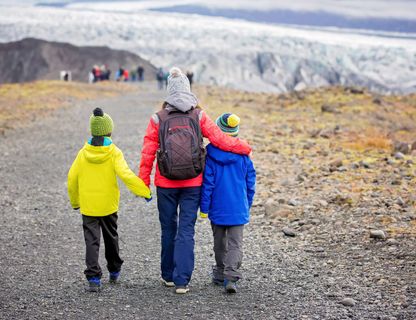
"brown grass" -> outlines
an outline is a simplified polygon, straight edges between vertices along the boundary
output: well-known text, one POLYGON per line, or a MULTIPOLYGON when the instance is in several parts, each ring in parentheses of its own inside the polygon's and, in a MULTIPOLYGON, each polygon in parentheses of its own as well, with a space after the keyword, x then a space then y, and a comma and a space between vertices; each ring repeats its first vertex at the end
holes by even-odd
MULTIPOLYGON (((357 94, 346 92, 342 87, 324 88, 280 95, 241 92, 233 90, 213 87, 197 87, 196 94, 212 120, 224 112, 234 112, 241 117, 240 137, 249 141, 254 148, 253 159, 258 170, 258 187, 257 198, 260 204, 268 199, 276 199, 276 194, 270 190, 276 186, 279 190, 278 197, 289 198, 297 196, 301 197, 305 203, 321 198, 328 200, 327 196, 337 189, 342 194, 329 200, 340 207, 366 207, 369 214, 377 208, 369 209, 368 203, 374 203, 379 199, 391 199, 394 203, 399 196, 407 203, 411 203, 416 185, 416 163, 405 161, 413 156, 407 156, 405 160, 395 160, 393 165, 387 163, 384 159, 391 157, 393 140, 412 142, 416 140, 416 95, 400 96, 375 96, 368 92, 357 94), (296 178, 299 173, 308 174, 305 183, 297 185, 296 194, 284 194, 290 187, 279 187, 284 180, 296 178), (329 164, 335 159, 341 159, 345 170, 329 172, 329 164), (333 104, 338 111, 337 113, 321 112, 322 104, 333 104), (369 168, 364 167, 363 163, 367 163, 369 168), (380 194, 373 198, 374 193, 380 194)), ((387 219, 382 223, 393 232, 415 235, 416 227, 414 223, 401 230, 394 222, 387 219)), ((302 216, 302 208, 295 207, 294 216, 302 216)), ((396 205, 394 211, 403 210, 396 205)), ((374 219, 368 214, 370 221, 374 219)))
POLYGON ((92 85, 83 83, 54 81, 37 81, 35 82, 20 84, 5 84, 0 86, 0 133, 4 133, 6 129, 18 127, 27 124, 35 116, 40 117, 60 107, 68 106, 79 101, 117 96, 125 92, 133 90, 133 87, 121 83, 103 82, 92 85))
POLYGON ((366 132, 361 134, 349 134, 351 135, 346 137, 349 140, 341 144, 344 148, 357 151, 362 152, 366 150, 383 150, 389 153, 392 149, 392 142, 390 138, 385 134, 373 129, 371 130, 366 130, 366 132))

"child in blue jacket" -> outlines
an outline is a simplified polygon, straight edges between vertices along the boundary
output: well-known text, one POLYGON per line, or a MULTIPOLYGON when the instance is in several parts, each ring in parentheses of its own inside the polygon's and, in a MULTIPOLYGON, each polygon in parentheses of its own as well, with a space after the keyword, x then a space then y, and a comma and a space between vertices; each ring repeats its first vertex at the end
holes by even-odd
MULTIPOLYGON (((213 283, 225 286, 226 292, 231 293, 237 293, 236 282, 243 277, 238 270, 241 266, 243 254, 242 250, 244 225, 249 222, 249 211, 252 204, 255 191, 256 175, 253 164, 248 156, 241 155, 223 151, 210 144, 207 147, 207 156, 200 204, 201 218, 210 218, 214 239, 214 249, 216 264, 213 271, 213 283)), ((220 129, 229 135, 234 137, 238 135, 240 119, 235 114, 225 113, 215 120, 220 129)))

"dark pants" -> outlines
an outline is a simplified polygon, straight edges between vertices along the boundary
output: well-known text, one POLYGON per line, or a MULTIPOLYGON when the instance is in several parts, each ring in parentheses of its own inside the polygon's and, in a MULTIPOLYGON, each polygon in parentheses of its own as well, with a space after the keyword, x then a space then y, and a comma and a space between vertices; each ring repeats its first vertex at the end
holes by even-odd
POLYGON ((101 229, 103 235, 105 247, 105 257, 107 261, 107 268, 109 272, 116 272, 120 271, 123 261, 119 255, 119 249, 117 227, 117 213, 115 213, 107 216, 101 217, 82 216, 83 222, 83 228, 86 247, 86 255, 85 260, 87 268, 84 272, 87 278, 97 277, 101 278, 102 274, 101 268, 98 261, 99 255, 101 229))
POLYGON ((216 264, 213 275, 215 279, 222 281, 224 280, 237 281, 242 278, 242 274, 238 270, 242 264, 243 252, 242 248, 243 242, 243 235, 244 225, 234 226, 222 226, 211 223, 214 239, 214 249, 216 264))
POLYGON ((177 287, 186 285, 190 282, 194 266, 194 241, 195 225, 200 199, 200 187, 178 188, 165 188, 157 187, 157 198, 159 214, 159 218, 161 226, 161 268, 162 278, 167 281, 173 281, 177 287))

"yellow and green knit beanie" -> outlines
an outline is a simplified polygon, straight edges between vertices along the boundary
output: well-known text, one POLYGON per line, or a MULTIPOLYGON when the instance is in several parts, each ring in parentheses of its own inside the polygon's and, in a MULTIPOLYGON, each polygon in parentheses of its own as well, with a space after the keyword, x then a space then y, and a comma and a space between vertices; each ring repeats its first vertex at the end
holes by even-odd
POLYGON ((100 108, 95 108, 90 118, 90 128, 92 136, 105 136, 110 134, 113 132, 114 126, 113 121, 109 115, 103 112, 104 111, 100 108))
POLYGON ((216 123, 219 128, 225 133, 231 136, 237 136, 239 131, 240 118, 237 115, 229 113, 224 113, 216 119, 216 123))

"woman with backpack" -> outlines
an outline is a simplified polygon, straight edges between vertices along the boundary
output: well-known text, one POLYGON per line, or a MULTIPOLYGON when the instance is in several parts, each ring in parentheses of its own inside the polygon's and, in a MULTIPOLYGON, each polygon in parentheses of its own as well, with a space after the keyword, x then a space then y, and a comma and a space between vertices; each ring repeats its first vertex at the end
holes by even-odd
POLYGON ((194 231, 200 199, 201 186, 203 178, 202 174, 205 163, 205 149, 203 143, 203 137, 208 138, 213 145, 225 151, 247 155, 251 153, 251 147, 244 141, 226 135, 200 108, 196 96, 191 92, 189 80, 179 68, 172 68, 169 73, 167 89, 168 95, 160 111, 152 116, 146 131, 141 156, 139 177, 149 186, 154 161, 157 154, 157 162, 155 178, 155 184, 157 188, 157 202, 161 227, 161 271, 162 283, 168 287, 176 287, 176 293, 182 294, 189 291, 188 283, 190 282, 194 266, 194 231))

